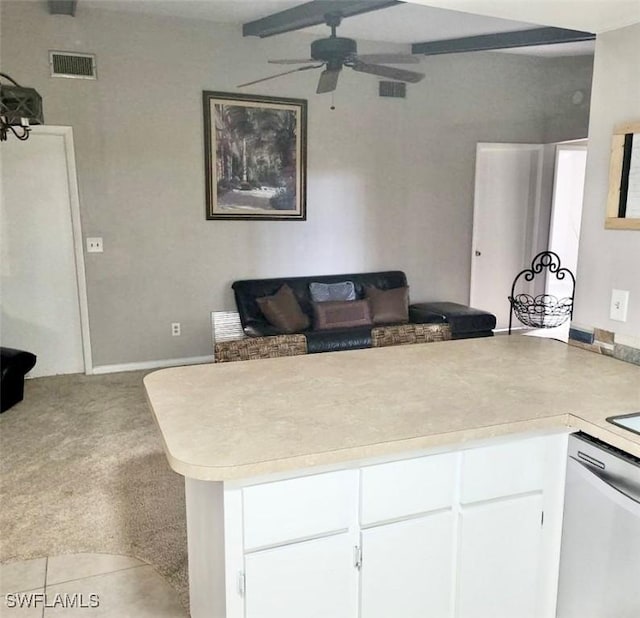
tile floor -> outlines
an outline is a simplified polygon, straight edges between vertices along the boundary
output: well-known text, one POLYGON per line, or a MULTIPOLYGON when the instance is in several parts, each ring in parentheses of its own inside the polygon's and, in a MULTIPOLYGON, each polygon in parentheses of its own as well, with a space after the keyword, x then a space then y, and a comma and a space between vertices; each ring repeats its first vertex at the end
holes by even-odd
POLYGON ((0 618, 50 618, 56 616, 90 616, 94 618, 187 618, 187 613, 179 602, 176 592, 150 565, 131 557, 106 554, 72 554, 4 564, 0 565, 0 618))

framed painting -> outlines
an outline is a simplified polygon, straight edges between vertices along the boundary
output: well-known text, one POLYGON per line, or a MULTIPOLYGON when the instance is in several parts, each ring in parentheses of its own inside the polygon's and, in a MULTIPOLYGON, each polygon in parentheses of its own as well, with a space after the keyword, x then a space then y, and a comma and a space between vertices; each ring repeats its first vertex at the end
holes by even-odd
POLYGON ((207 220, 306 220, 306 138, 307 100, 203 91, 205 142, 205 165, 207 220))

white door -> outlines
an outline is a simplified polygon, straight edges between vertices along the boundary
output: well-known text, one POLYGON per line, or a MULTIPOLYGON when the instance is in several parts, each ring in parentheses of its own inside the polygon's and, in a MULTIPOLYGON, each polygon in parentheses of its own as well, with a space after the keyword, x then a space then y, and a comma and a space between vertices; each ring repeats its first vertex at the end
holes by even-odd
POLYGON ((475 187, 471 275, 470 306, 495 313, 497 320, 497 329, 504 329, 508 327, 510 308, 508 298, 513 280, 518 273, 529 264, 538 243, 537 237, 541 208, 544 146, 535 144, 478 144, 477 149, 475 187))
MULTIPOLYGON (((0 146, 2 161, 2 249, 1 272, 2 304, 2 345, 27 350, 37 355, 37 364, 29 375, 36 376, 84 372, 85 368, 75 245, 72 200, 77 199, 71 128, 34 128, 28 140, 21 142, 11 137, 0 146)), ((74 224, 79 236, 79 217, 74 224)))
POLYGON ((388 618, 396 616, 404 618, 424 618, 428 616, 449 616, 451 604, 453 516, 451 510, 428 515, 418 518, 375 527, 362 531, 361 609, 360 618, 388 618))
POLYGON ((543 603, 540 592, 540 565, 542 530, 541 518, 542 508, 542 493, 536 493, 524 496, 503 499, 463 508, 460 546, 458 584, 458 618, 540 618, 539 604, 543 603))
POLYGON ((354 548, 348 533, 291 544, 247 554, 245 558, 245 618, 357 618, 357 570, 354 565, 354 548))
MULTIPOLYGON (((586 167, 587 146, 575 144, 559 144, 556 149, 555 169, 549 241, 549 250, 554 252, 559 256, 562 268, 566 268, 576 275, 586 167)), ((560 280, 554 274, 547 274, 545 292, 559 299, 570 297, 573 291, 573 285, 569 275, 560 280)), ((530 335, 548 337, 568 341, 570 323, 568 319, 563 325, 554 328, 533 330, 530 335)))

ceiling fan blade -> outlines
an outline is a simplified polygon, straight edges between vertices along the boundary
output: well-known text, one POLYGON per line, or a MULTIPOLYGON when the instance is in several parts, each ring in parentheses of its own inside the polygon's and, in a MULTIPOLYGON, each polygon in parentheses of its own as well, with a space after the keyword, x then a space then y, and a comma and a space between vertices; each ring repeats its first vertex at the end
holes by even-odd
POLYGON ((366 63, 381 64, 416 64, 420 62, 420 58, 416 55, 406 54, 363 54, 357 56, 357 59, 366 63))
POLYGON ((326 69, 321 73, 316 92, 318 94, 320 94, 334 91, 336 88, 341 69, 326 69))
POLYGON ((322 64, 318 64, 320 65, 305 66, 283 72, 263 78, 244 83, 237 86, 239 88, 249 86, 258 83, 276 78, 282 76, 300 71, 311 69, 319 68, 325 65, 322 64))
POLYGON ((363 62, 356 61, 351 66, 355 71, 367 73, 394 80, 415 83, 423 79, 425 75, 421 73, 379 65, 363 63, 363 62))
POLYGON ((274 60, 268 60, 267 62, 271 64, 298 64, 313 63, 318 61, 312 59, 278 59, 274 60))

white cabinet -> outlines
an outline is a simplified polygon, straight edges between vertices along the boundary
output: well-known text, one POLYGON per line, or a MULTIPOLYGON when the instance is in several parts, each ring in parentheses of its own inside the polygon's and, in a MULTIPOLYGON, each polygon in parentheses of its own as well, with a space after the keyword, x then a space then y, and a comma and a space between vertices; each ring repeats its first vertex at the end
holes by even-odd
MULTIPOLYGON (((220 544, 220 532, 203 517, 191 518, 188 526, 190 564, 205 564, 191 580, 192 614, 194 618, 420 618, 551 618, 555 613, 567 435, 558 435, 512 440, 502 439, 488 445, 364 466, 346 466, 342 470, 224 488, 224 541, 220 544), (217 603, 223 588, 225 611, 200 611, 217 603), (218 567, 220 554, 222 546, 224 573, 218 567)), ((194 484, 187 494, 188 504, 221 506, 215 492, 208 498, 207 482, 194 484)))
POLYGON ((499 500, 463 508, 460 541, 458 587, 458 618, 539 618, 538 604, 540 600, 540 566, 542 531, 541 519, 542 507, 541 493, 499 500))
POLYGON ((453 505, 458 455, 454 452, 364 467, 361 471, 360 500, 361 505, 360 514, 362 560, 360 586, 360 618, 388 618, 393 615, 408 618, 422 618, 426 616, 449 616, 451 603, 453 528, 453 505))
POLYGON ((357 488, 358 474, 356 470, 350 470, 331 473, 322 474, 251 486, 243 489, 244 547, 245 551, 348 530, 351 523, 357 488))
POLYGON ((451 615, 451 605, 453 516, 450 510, 432 514, 409 520, 379 526, 362 531, 361 609, 360 618, 388 618, 396 616, 406 618, 446 617, 451 615))
POLYGON ((461 503, 471 503, 534 491, 541 491, 545 484, 546 452, 550 438, 532 438, 466 450, 462 452, 461 503))
POLYGON ((364 467, 361 471, 361 511, 360 522, 362 526, 428 512, 451 506, 455 489, 455 476, 458 455, 454 453, 447 453, 364 467))
POLYGON ((536 618, 555 615, 555 593, 559 561, 559 547, 567 436, 561 435, 517 440, 463 451, 460 493, 460 511, 457 602, 459 618, 513 618, 536 618))
POLYGON ((355 618, 357 614, 357 572, 353 565, 353 551, 346 533, 329 537, 291 544, 246 555, 245 564, 246 595, 245 600, 247 618, 355 618))

